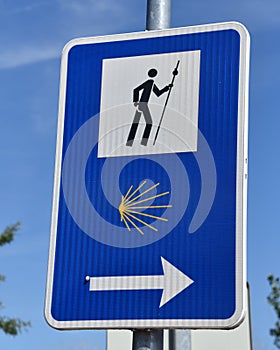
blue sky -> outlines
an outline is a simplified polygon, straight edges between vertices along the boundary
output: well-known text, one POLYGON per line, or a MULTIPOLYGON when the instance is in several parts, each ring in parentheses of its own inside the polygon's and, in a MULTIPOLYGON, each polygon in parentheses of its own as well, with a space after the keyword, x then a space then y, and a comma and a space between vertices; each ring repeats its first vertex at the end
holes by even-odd
MULTIPOLYGON (((7 281, 1 285, 0 299, 6 307, 0 313, 32 321, 32 329, 15 338, 0 334, 1 349, 8 349, 104 349, 105 333, 101 331, 71 331, 60 332, 52 329, 46 324, 43 315, 48 254, 56 133, 59 86, 60 56, 63 47, 71 38, 140 31, 145 29, 146 0, 87 0, 11 1, 0 0, 0 121, 0 159, 1 163, 0 184, 1 188, 0 203, 0 230, 19 220, 22 227, 13 244, 0 249, 0 273, 7 275, 7 281)), ((280 0, 238 0, 228 3, 221 0, 199 0, 193 1, 173 0, 171 27, 176 27, 233 20, 243 23, 248 29, 251 35, 250 93, 249 114, 249 177, 248 202, 248 278, 251 288, 251 305, 254 343, 256 350, 274 350, 269 331, 276 319, 266 300, 269 290, 266 278, 271 271, 279 276, 279 221, 280 123, 279 119, 280 51, 279 39, 280 31, 280 0)))

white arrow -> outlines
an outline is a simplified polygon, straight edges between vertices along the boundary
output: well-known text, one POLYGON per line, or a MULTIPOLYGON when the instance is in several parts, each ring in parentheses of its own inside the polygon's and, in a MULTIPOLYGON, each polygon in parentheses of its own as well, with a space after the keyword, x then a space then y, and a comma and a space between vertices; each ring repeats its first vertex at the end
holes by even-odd
POLYGON ((194 282, 194 281, 187 276, 162 257, 161 258, 164 273, 163 275, 143 276, 119 276, 97 277, 86 276, 86 281, 90 281, 89 288, 90 291, 102 291, 125 290, 142 290, 163 289, 160 306, 161 307, 194 282))

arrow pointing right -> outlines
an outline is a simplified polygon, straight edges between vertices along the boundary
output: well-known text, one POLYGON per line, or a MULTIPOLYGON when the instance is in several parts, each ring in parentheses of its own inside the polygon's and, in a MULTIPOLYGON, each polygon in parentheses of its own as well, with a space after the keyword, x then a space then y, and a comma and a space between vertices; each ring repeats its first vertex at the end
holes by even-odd
POLYGON ((164 275, 140 276, 118 276, 94 277, 86 276, 86 281, 90 281, 89 290, 92 291, 125 290, 141 290, 162 289, 163 291, 159 307, 161 307, 175 297, 182 291, 191 285, 194 281, 162 257, 161 258, 164 275))
POLYGON ((165 275, 161 276, 163 280, 163 291, 161 299, 160 306, 158 307, 161 307, 176 296, 182 291, 191 285, 194 281, 162 257, 161 258, 164 274, 165 275))

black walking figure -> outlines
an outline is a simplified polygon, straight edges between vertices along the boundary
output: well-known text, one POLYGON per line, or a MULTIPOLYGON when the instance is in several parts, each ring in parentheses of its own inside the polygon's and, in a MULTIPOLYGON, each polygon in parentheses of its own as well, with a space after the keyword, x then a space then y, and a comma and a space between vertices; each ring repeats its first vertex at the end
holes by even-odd
MULTIPOLYGON (((148 104, 151 93, 154 92, 156 96, 160 96, 171 89, 172 84, 166 85, 163 89, 159 89, 155 84, 153 79, 148 79, 148 80, 143 83, 137 87, 133 91, 133 100, 135 107, 137 107, 127 140, 126 146, 132 146, 133 144, 141 116, 143 114, 146 124, 142 138, 141 145, 146 146, 151 132, 152 126, 152 119, 148 104), (141 96, 139 100, 139 94, 142 89, 143 91, 141 96)), ((157 75, 157 70, 153 68, 148 71, 148 77, 153 78, 157 75)))

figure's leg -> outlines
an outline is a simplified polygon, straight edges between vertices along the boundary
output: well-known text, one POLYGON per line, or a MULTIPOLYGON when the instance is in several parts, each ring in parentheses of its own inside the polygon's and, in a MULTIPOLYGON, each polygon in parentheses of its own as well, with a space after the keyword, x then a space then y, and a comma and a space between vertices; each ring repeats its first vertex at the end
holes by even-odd
POLYGON ((141 142, 141 145, 147 146, 148 140, 151 132, 152 126, 152 119, 149 108, 147 103, 143 103, 143 105, 141 105, 141 110, 143 113, 145 119, 146 125, 145 129, 144 130, 141 142))
POLYGON ((141 142, 141 146, 142 145, 146 146, 148 142, 149 137, 151 132, 152 126, 152 124, 146 124, 146 127, 145 127, 141 142))
POLYGON ((141 112, 138 110, 136 110, 132 125, 131 126, 129 134, 127 139, 126 146, 130 146, 130 148, 133 144, 139 123, 140 118, 141 116, 141 112))

